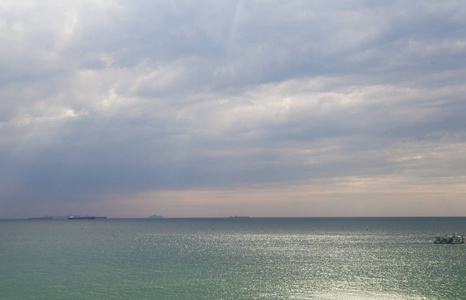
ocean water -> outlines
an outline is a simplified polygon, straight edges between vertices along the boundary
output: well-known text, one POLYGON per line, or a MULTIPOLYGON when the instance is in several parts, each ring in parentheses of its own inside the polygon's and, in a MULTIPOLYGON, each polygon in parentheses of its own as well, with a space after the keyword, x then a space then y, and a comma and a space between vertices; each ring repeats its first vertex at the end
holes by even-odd
POLYGON ((0 299, 316 299, 465 299, 466 275, 466 245, 434 245, 432 239, 435 234, 456 231, 466 234, 466 218, 280 218, 272 219, 251 218, 247 219, 154 219, 60 220, 0 220, 0 299))

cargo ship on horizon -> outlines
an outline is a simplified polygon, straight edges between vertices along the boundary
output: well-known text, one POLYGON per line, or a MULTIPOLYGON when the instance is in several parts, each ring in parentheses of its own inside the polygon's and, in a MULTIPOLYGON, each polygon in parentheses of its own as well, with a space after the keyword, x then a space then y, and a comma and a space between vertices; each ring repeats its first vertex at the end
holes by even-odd
POLYGON ((104 216, 78 216, 70 215, 68 218, 68 220, 86 220, 101 219, 105 219, 108 217, 104 216))

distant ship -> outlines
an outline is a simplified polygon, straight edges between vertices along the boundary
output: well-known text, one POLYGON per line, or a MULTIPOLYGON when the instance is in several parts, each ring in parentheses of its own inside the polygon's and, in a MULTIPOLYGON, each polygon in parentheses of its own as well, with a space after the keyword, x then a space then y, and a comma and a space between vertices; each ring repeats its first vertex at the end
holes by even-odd
POLYGON ((164 217, 161 215, 153 215, 147 218, 152 219, 159 219, 164 217))
POLYGON ((248 216, 231 216, 228 218, 235 219, 246 219, 251 217, 248 216))
POLYGON ((446 234, 442 236, 438 235, 434 238, 434 243, 437 244, 464 244, 464 238, 462 234, 461 236, 456 233, 457 234, 452 234, 448 235, 446 234))
POLYGON ((105 219, 108 217, 102 216, 98 216, 100 217, 94 216, 75 216, 71 215, 67 218, 70 220, 86 220, 101 219, 105 219))

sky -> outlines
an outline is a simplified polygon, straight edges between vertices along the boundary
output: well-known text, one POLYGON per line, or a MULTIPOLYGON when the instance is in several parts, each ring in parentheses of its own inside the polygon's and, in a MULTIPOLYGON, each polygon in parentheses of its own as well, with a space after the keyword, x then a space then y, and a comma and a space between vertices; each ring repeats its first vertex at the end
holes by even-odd
POLYGON ((466 216, 466 27, 466 7, 463 1, 319 1, 232 0, 228 1, 88 0, 2 0, 0 6, 0 218, 24 218, 30 216, 81 214, 114 217, 145 217, 156 214, 166 217, 227 217, 231 215, 247 215, 254 217, 461 216, 466 216))

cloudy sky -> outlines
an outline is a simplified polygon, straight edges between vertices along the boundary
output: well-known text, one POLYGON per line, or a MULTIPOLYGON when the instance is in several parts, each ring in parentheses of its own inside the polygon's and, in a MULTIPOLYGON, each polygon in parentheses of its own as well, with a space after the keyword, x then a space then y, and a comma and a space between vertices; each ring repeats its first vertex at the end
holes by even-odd
POLYGON ((81 214, 115 217, 143 217, 159 214, 169 217, 226 217, 231 215, 272 216, 466 216, 466 7, 463 1, 277 1, 233 0, 229 1, 87 0, 2 0, 0 9, 0 218, 21 218, 31 216, 81 214))

